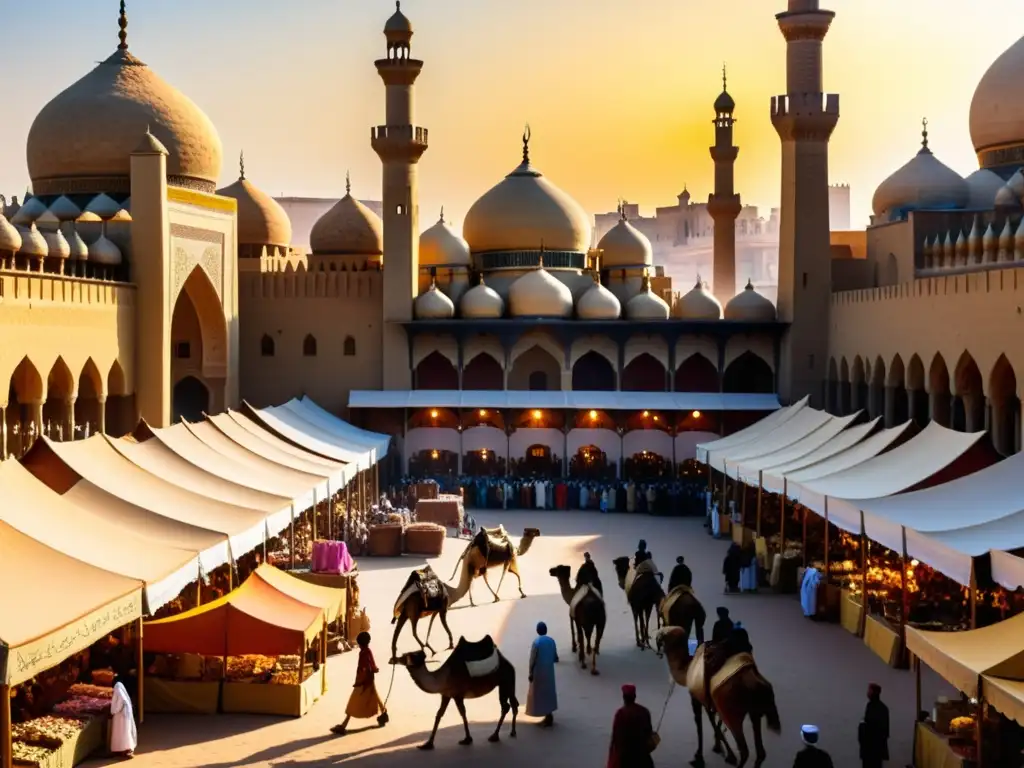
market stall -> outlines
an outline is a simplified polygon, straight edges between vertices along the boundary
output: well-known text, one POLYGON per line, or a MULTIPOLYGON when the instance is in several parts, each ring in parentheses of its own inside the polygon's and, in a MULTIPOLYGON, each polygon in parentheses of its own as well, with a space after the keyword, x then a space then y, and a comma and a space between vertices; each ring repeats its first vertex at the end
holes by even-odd
POLYGON ((298 413, 307 420, 324 428, 329 432, 351 444, 364 446, 375 451, 377 462, 381 461, 387 454, 392 440, 391 435, 361 429, 335 416, 320 406, 306 395, 299 399, 293 399, 282 406, 298 413))
POLYGON ((774 411, 753 424, 745 428, 717 440, 696 445, 696 460, 702 463, 708 464, 709 454, 715 451, 720 451, 747 443, 774 429, 806 407, 809 401, 809 397, 804 397, 798 402, 774 411))
POLYGON ((330 459, 353 465, 359 472, 367 469, 377 461, 375 451, 346 443, 327 431, 311 423, 289 410, 278 408, 256 408, 244 402, 240 413, 254 421, 263 428, 308 451, 330 459))
POLYGON ((295 598, 277 589, 265 576, 248 578, 243 584, 222 598, 176 616, 145 623, 146 651, 166 655, 156 659, 147 676, 145 689, 150 711, 216 712, 219 694, 223 712, 303 716, 326 689, 325 664, 326 617, 324 608, 295 598))

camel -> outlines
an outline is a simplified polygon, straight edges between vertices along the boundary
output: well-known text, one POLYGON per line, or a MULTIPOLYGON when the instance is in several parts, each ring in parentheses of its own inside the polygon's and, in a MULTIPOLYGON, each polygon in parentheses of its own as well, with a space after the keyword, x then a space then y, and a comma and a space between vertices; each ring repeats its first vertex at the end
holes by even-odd
MULTIPOLYGON (((628 557, 620 557, 613 560, 619 585, 624 591, 632 611, 637 645, 642 650, 651 648, 649 625, 650 618, 665 596, 657 577, 656 568, 651 560, 641 563, 640 571, 634 571, 628 557), (648 562, 651 566, 645 567, 648 562)), ((660 616, 656 619, 660 627, 660 616)))
POLYGON ((570 628, 572 639, 572 651, 577 652, 581 668, 586 669, 586 655, 590 656, 591 662, 590 669, 592 675, 597 675, 596 658, 600 650, 600 645, 606 623, 606 612, 604 598, 592 584, 579 585, 573 590, 570 581, 571 568, 567 565, 559 565, 549 570, 550 575, 558 580, 563 599, 570 606, 570 628), (596 629, 596 638, 592 647, 591 640, 596 629), (576 598, 581 590, 586 590, 586 594, 576 598))
MULTIPOLYGON (((526 596, 522 589, 521 578, 518 569, 517 558, 526 554, 535 538, 541 534, 538 528, 525 528, 518 548, 514 547, 503 527, 499 526, 491 529, 481 527, 458 560, 452 579, 464 561, 469 563, 472 577, 481 576, 496 602, 500 601, 497 592, 491 588, 487 576, 487 570, 501 566, 502 572, 498 587, 499 591, 505 575, 509 571, 516 576, 521 599, 526 596)), ((470 605, 475 605, 470 587, 469 593, 470 605)))
POLYGON ((453 636, 446 619, 449 608, 468 593, 472 580, 472 574, 468 568, 463 568, 459 583, 456 587, 442 582, 434 576, 433 572, 428 566, 422 571, 413 571, 410 576, 394 607, 392 623, 396 624, 392 642, 392 658, 396 656, 398 638, 405 624, 410 623, 413 635, 422 650, 429 649, 434 656, 437 652, 428 644, 434 618, 438 617, 448 636, 449 642, 448 651, 454 647, 453 636), (440 585, 442 594, 431 600, 425 598, 423 592, 416 583, 424 575, 436 578, 436 584, 440 585), (418 620, 426 616, 430 617, 425 642, 420 640, 417 631, 418 620), (429 574, 424 573, 429 570, 429 574))
POLYGON ((762 717, 771 732, 778 733, 782 730, 772 685, 759 672, 751 654, 736 654, 713 676, 710 684, 705 684, 704 652, 708 645, 701 645, 691 659, 686 633, 683 628, 668 626, 658 631, 656 639, 659 653, 664 650, 673 681, 689 690, 698 737, 697 751, 690 764, 696 768, 704 767, 703 748, 702 709, 707 713, 715 738, 713 751, 720 754, 724 745, 726 763, 736 765, 736 757, 713 716, 717 713, 736 741, 739 752, 739 768, 746 765, 750 752, 743 730, 744 720, 749 717, 752 724, 756 754, 753 768, 760 768, 766 758, 761 729, 762 717))
POLYGON ((661 626, 673 626, 683 628, 688 642, 692 628, 696 628, 696 639, 698 644, 704 644, 704 626, 707 616, 705 611, 691 587, 681 585, 670 591, 657 607, 661 626))
POLYGON ((466 736, 458 744, 465 746, 473 743, 463 700, 483 697, 497 688, 502 713, 494 731, 487 740, 491 742, 498 742, 501 727, 510 709, 512 713, 511 737, 516 738, 516 721, 519 704, 515 694, 516 674, 514 667, 501 653, 489 634, 479 641, 470 642, 461 637, 454 651, 439 669, 433 672, 427 670, 425 653, 421 651, 407 653, 395 660, 407 668, 413 681, 423 692, 442 696, 430 737, 419 749, 433 750, 435 737, 442 717, 453 699, 463 721, 466 736))

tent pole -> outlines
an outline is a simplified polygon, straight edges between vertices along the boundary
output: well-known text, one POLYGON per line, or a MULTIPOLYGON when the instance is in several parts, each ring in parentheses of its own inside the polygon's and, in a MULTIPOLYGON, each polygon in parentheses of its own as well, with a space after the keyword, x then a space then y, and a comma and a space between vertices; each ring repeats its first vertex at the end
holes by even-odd
POLYGON ((201 602, 202 594, 201 590, 202 582, 202 575, 197 579, 196 596, 196 607, 201 606, 201 602))
POLYGON ((829 582, 830 544, 830 528, 828 512, 828 498, 827 495, 824 499, 824 573, 826 584, 829 582))
POLYGON ((868 608, 867 578, 868 556, 870 541, 866 535, 863 517, 864 513, 861 511, 862 532, 860 545, 861 551, 861 603, 862 601, 861 611, 858 623, 858 637, 864 637, 866 622, 868 608))
POLYGON ((906 648, 906 639, 905 631, 906 627, 907 615, 909 608, 909 597, 907 591, 907 573, 908 563, 906 545, 906 528, 902 527, 902 536, 901 575, 900 581, 901 587, 901 608, 899 630, 900 645, 899 650, 901 661, 906 648))
POLYGON ((807 547, 807 508, 801 505, 802 515, 802 563, 804 568, 808 566, 807 547))
POLYGON ((0 734, 2 734, 2 752, 3 764, 5 768, 13 768, 12 725, 12 716, 10 698, 10 685, 4 684, 0 686, 0 734))
POLYGON ((763 491, 762 480, 762 474, 759 470, 759 478, 758 476, 759 483, 757 493, 756 522, 756 537, 761 538, 762 502, 763 491))
POLYGON ((313 495, 313 500, 311 528, 312 533, 311 536, 311 543, 317 540, 317 526, 318 506, 319 502, 316 491, 314 488, 313 495))
POLYGON ((787 480, 784 478, 783 492, 780 498, 780 528, 779 551, 780 556, 785 552, 785 532, 787 512, 787 480))
POLYGON ((137 621, 137 647, 136 652, 137 674, 137 696, 138 722, 141 724, 144 720, 144 666, 143 643, 143 619, 140 617, 137 621))
POLYGON ((920 658, 913 656, 913 664, 915 671, 915 701, 916 703, 915 718, 916 723, 922 707, 922 693, 921 670, 921 665, 920 658))
POLYGON ((970 629, 977 629, 977 617, 976 613, 977 605, 977 584, 975 570, 974 560, 972 557, 969 584, 969 599, 970 621, 970 629))

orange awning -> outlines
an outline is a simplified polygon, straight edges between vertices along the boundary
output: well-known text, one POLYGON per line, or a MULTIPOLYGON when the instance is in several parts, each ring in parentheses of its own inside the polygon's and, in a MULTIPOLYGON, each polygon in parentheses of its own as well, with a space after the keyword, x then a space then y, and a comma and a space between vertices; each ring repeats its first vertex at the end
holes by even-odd
POLYGON ((237 656, 247 654, 279 655, 297 653, 319 634, 325 623, 324 610, 299 601, 277 590, 264 580, 250 577, 241 586, 219 599, 178 615, 145 623, 145 650, 166 653, 194 653, 215 656, 237 656))
POLYGON ((314 584, 303 581, 286 572, 267 564, 261 564, 249 579, 259 578, 278 591, 300 602, 323 609, 327 622, 333 622, 338 618, 344 606, 345 595, 343 590, 314 584))

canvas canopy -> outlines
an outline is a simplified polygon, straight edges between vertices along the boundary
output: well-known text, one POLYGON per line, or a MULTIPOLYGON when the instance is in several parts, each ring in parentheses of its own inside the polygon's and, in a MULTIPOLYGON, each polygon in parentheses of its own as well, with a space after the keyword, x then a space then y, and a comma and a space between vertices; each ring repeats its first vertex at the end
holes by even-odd
POLYGON ((378 459, 387 455, 392 439, 390 435, 361 429, 335 416, 306 396, 299 399, 294 399, 286 403, 282 407, 295 411, 307 420, 348 441, 354 445, 361 445, 374 450, 378 459))
POLYGON ((261 579, 278 591, 297 601, 322 609, 327 622, 331 623, 338 619, 345 606, 344 590, 317 585, 303 581, 271 565, 263 564, 249 577, 261 579))
MULTIPOLYGON (((46 438, 38 439, 27 455, 31 463, 50 464, 59 463, 108 493, 163 516, 213 530, 228 536, 233 560, 261 545, 267 536, 274 536, 283 529, 268 530, 266 515, 262 512, 226 504, 186 490, 138 467, 119 453, 104 435, 96 435, 84 440, 56 443, 46 438)), ((44 471, 55 471, 52 466, 44 471)))
POLYGON ((1011 680, 986 675, 982 676, 983 694, 986 701, 1005 716, 1016 721, 1019 725, 1024 725, 1024 682, 1017 680, 1011 680))
POLYGON ((993 549, 990 553, 991 557, 991 573, 993 581, 1012 591, 1024 586, 1024 559, 1011 553, 993 549))
POLYGON ((985 675, 1012 680, 1024 680, 1024 613, 990 626, 973 630, 956 632, 924 631, 911 627, 906 628, 907 648, 948 682, 970 697, 978 697, 978 677, 985 675))
POLYGON ((325 619, 323 609, 299 601, 277 590, 264 580, 249 578, 240 586, 221 598, 178 615, 145 623, 145 636, 146 651, 166 653, 190 653, 225 657, 251 654, 274 655, 297 654, 323 630, 325 619))
POLYGON ((369 467, 369 456, 365 453, 358 453, 331 445, 329 436, 290 413, 281 417, 244 404, 243 415, 249 418, 263 430, 275 435, 284 441, 289 442, 304 451, 345 465, 344 479, 345 485, 354 478, 360 470, 369 467))
MULTIPOLYGON (((761 435, 735 448, 709 452, 707 463, 716 470, 728 473, 730 466, 737 467, 744 461, 769 454, 788 447, 801 440, 833 419, 828 413, 812 408, 803 408, 772 431, 761 435)), ((735 478, 736 474, 734 470, 729 476, 735 478)))
POLYGON ((200 575, 197 551, 188 551, 141 538, 126 527, 116 525, 87 511, 50 489, 16 461, 0 462, 0 519, 29 537, 77 560, 144 583, 147 611, 152 612, 171 600, 200 575))
POLYGON ((860 502, 865 499, 889 496, 903 492, 924 481, 951 465, 975 445, 986 433, 980 432, 968 434, 945 428, 932 421, 919 435, 883 455, 872 458, 845 471, 802 483, 801 504, 822 515, 827 507, 830 522, 849 532, 861 533, 860 502))
POLYGON ((772 493, 782 493, 785 489, 787 475, 813 467, 837 456, 859 444, 871 435, 880 420, 876 418, 868 423, 848 428, 836 435, 819 447, 803 456, 766 467, 761 470, 761 487, 772 493))
MULTIPOLYGON (((64 554, 30 537, 5 522, 0 522, 0 582, 5 586, 0 592, 0 682, 14 686, 56 665, 122 626, 142 616, 142 581, 101 569, 64 554)), ((5 503, 28 505, 32 500, 19 495, 19 490, 5 490, 5 503)))
POLYGON ((696 448, 696 460, 707 464, 708 453, 720 451, 743 444, 762 434, 769 432, 793 416, 808 404, 810 398, 806 397, 798 402, 775 411, 752 425, 720 439, 706 443, 698 444, 696 448))
POLYGON ((765 468, 796 461, 825 445, 838 435, 860 416, 860 411, 844 417, 833 417, 801 439, 788 446, 763 454, 743 460, 738 464, 732 463, 727 467, 730 476, 748 484, 756 484, 761 471, 765 468))

